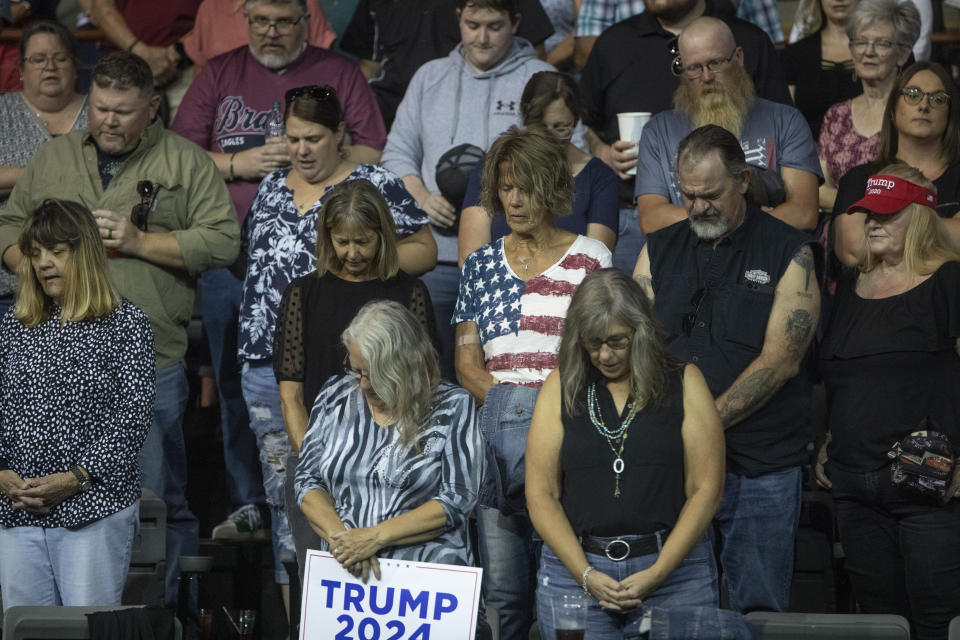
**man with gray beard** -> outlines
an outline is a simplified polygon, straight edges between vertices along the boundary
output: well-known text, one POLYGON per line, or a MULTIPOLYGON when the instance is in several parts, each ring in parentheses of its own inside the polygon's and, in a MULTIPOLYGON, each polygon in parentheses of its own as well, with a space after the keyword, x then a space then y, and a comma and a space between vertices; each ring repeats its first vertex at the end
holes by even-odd
POLYGON ((732 609, 744 613, 758 610, 785 611, 789 605, 794 543, 800 512, 801 470, 810 438, 811 382, 802 365, 817 324, 820 300, 812 236, 793 228, 745 199, 751 175, 741 145, 734 135, 716 124, 695 129, 679 143, 676 163, 685 219, 648 235, 633 275, 653 300, 656 313, 665 329, 669 352, 680 361, 696 363, 705 376, 725 429, 726 467, 724 494, 711 528, 716 543, 732 609))
POLYGON ((681 33, 678 41, 679 57, 673 68, 682 78, 674 96, 674 109, 655 115, 644 129, 638 151, 638 167, 635 194, 641 229, 647 234, 686 218, 682 203, 682 196, 673 160, 679 141, 693 129, 708 124, 721 126, 739 138, 748 163, 775 172, 783 182, 785 201, 765 210, 797 229, 811 229, 816 226, 818 213, 818 187, 822 177, 814 142, 808 126, 801 113, 792 107, 755 97, 753 83, 745 70, 743 49, 738 46, 729 27, 723 22, 713 17, 701 17, 691 23, 681 33))

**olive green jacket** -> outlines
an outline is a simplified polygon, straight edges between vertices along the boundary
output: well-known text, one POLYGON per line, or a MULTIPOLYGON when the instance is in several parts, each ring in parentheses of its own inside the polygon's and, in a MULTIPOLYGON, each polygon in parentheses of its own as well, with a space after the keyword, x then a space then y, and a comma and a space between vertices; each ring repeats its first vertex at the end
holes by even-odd
POLYGON ((186 266, 185 270, 161 266, 140 259, 120 256, 108 260, 108 272, 120 294, 141 308, 150 319, 155 339, 157 368, 183 360, 187 346, 186 327, 194 307, 196 276, 203 271, 231 264, 237 258, 240 234, 236 215, 223 179, 206 152, 196 145, 167 130, 156 121, 143 132, 140 143, 123 164, 104 192, 98 169, 96 146, 88 131, 77 131, 60 136, 41 146, 12 191, 6 209, 0 212, 0 255, 17 242, 23 220, 45 199, 50 197, 78 201, 92 210, 103 209, 129 215, 134 205, 140 202, 135 188, 138 181, 145 180, 161 185, 153 208, 148 215, 148 232, 168 232, 176 238, 186 266))

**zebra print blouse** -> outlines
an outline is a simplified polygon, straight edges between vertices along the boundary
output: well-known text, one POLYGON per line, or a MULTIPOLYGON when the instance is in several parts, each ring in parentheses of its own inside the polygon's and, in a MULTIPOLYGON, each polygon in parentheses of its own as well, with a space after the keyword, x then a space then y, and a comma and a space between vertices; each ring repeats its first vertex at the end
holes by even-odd
POLYGON ((441 383, 434 398, 434 408, 429 423, 417 436, 418 448, 402 445, 398 430, 392 427, 382 428, 375 423, 355 379, 349 376, 330 378, 321 390, 314 404, 307 433, 303 441, 295 477, 295 488, 298 504, 310 490, 322 490, 332 498, 336 511, 347 528, 368 527, 415 509, 430 500, 436 500, 446 512, 447 520, 444 530, 438 537, 422 543, 383 548, 378 557, 474 566, 475 561, 468 535, 467 520, 475 506, 484 463, 484 451, 474 403, 468 392, 457 386, 441 383))

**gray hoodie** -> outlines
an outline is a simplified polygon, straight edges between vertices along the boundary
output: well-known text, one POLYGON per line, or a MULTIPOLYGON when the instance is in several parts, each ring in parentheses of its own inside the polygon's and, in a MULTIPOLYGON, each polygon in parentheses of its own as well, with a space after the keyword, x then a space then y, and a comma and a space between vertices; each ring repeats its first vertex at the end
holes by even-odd
MULTIPOLYGON (((531 44, 522 38, 514 38, 513 48, 500 65, 484 72, 476 72, 465 62, 461 43, 446 57, 433 60, 421 66, 414 75, 398 108, 381 160, 383 167, 399 176, 417 175, 431 192, 438 192, 435 176, 437 162, 446 151, 460 144, 469 143, 486 150, 497 136, 512 125, 522 126, 519 107, 523 89, 531 75, 539 71, 556 69, 538 59, 531 44)), ((455 237, 437 236, 440 262, 457 262, 457 250, 455 237)))

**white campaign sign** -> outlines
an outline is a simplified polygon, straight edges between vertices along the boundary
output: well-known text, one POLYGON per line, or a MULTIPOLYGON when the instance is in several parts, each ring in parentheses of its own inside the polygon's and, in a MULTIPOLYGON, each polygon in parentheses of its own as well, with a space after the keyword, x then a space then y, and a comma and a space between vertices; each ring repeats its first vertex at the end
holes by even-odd
POLYGON ((310 549, 307 554, 302 603, 300 640, 473 640, 477 621, 482 572, 480 568, 422 562, 380 559, 381 578, 378 582, 372 575, 366 585, 342 568, 329 553, 310 549))

